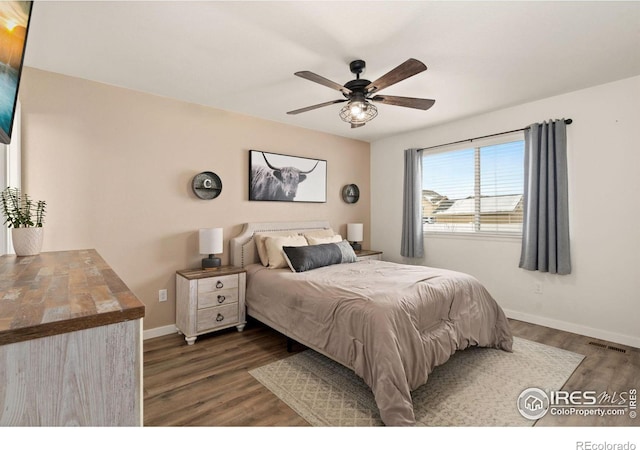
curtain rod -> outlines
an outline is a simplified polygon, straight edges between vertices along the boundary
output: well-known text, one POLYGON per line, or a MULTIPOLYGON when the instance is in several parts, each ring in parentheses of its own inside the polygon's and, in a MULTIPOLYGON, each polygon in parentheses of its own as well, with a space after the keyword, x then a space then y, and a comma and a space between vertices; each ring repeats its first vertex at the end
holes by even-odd
MULTIPOLYGON (((487 138, 492 137, 523 131, 530 127, 524 127, 526 128, 517 129, 509 131, 498 133, 483 136, 472 138, 462 140, 428 147, 424 148, 417 149, 417 151, 421 151, 455 144, 467 142, 471 142, 475 140, 487 138)), ((572 123, 572 119, 565 119, 564 122, 568 125, 572 123)))

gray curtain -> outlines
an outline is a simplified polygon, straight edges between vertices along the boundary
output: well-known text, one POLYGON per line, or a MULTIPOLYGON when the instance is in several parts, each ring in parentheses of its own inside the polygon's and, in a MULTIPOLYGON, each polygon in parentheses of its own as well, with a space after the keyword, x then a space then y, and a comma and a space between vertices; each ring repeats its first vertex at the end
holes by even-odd
POLYGON ((422 224, 422 207, 421 203, 422 191, 422 152, 418 149, 405 149, 404 176, 403 220, 401 248, 401 255, 405 257, 416 258, 422 257, 424 253, 424 248, 422 224))
POLYGON ((530 125, 525 131, 524 216, 522 246, 519 267, 529 270, 561 274, 570 274, 571 268, 569 238, 568 189, 566 134, 566 126, 564 120, 559 120, 530 125))

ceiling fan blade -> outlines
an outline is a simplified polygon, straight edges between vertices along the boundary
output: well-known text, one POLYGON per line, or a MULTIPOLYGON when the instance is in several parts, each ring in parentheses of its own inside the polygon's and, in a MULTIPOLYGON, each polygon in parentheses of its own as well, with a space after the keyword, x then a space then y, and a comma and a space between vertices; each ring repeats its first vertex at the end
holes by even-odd
POLYGON ((305 79, 315 82, 328 87, 342 92, 345 94, 349 94, 353 91, 337 83, 327 79, 321 76, 309 71, 301 71, 294 74, 295 75, 305 79))
POLYGON ((426 70, 427 70, 426 65, 415 59, 411 58, 406 61, 378 79, 372 82, 365 88, 366 92, 370 93, 378 91, 426 70))
POLYGON ((377 95, 369 99, 375 102, 379 102, 384 104, 407 107, 412 108, 424 110, 431 108, 434 104, 435 100, 430 99, 426 99, 406 97, 394 96, 381 95, 377 95))
POLYGON ((360 124, 351 123, 351 127, 352 129, 355 128, 361 127, 365 125, 367 123, 358 123, 360 124))
POLYGON ((334 104, 338 103, 345 102, 348 100, 346 99, 337 99, 339 100, 335 100, 318 104, 295 110, 287 112, 287 114, 293 115, 309 111, 334 104))

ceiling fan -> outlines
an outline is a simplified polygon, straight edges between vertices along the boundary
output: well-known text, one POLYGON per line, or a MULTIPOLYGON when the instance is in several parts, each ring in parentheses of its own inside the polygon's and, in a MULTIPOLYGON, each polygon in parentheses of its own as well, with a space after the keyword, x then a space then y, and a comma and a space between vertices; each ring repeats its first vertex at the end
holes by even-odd
POLYGON ((343 86, 314 73, 309 71, 295 72, 296 76, 318 83, 341 92, 345 98, 331 101, 287 112, 287 114, 294 115, 338 103, 349 102, 340 110, 340 116, 342 120, 351 124, 351 128, 361 127, 377 116, 377 108, 372 102, 418 109, 427 110, 433 106, 436 100, 417 98, 382 95, 376 95, 381 90, 428 69, 425 65, 412 57, 373 82, 365 79, 360 79, 360 75, 364 70, 367 64, 362 60, 352 61, 349 65, 351 72, 356 75, 356 79, 349 81, 343 86))

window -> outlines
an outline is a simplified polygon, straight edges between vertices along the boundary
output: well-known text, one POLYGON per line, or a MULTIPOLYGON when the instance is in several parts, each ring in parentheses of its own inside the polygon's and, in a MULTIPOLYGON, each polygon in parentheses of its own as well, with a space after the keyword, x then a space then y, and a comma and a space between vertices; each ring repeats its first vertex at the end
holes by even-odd
MULTIPOLYGON (((18 99, 16 106, 15 117, 14 119, 11 144, 7 145, 0 144, 0 151, 4 152, 0 159, 0 189, 4 190, 7 186, 16 187, 20 187, 20 177, 21 121, 21 105, 18 99)), ((13 248, 8 229, 5 225, 0 228, 0 255, 8 254, 13 252, 13 248)))
POLYGON ((522 231, 524 170, 524 141, 521 135, 504 142, 504 138, 500 141, 485 141, 444 151, 423 152, 423 187, 422 196, 423 228, 425 232, 464 233, 486 233, 520 235, 522 231))

